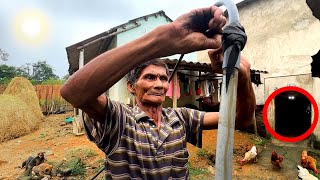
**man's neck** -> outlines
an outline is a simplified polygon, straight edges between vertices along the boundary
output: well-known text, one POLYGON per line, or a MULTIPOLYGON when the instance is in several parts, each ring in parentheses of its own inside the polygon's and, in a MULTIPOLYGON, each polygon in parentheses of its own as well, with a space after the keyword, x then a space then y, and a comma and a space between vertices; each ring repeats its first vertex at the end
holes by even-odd
POLYGON ((149 118, 153 119, 159 130, 161 124, 162 114, 162 104, 158 105, 147 103, 137 101, 137 106, 140 108, 147 114, 149 118))

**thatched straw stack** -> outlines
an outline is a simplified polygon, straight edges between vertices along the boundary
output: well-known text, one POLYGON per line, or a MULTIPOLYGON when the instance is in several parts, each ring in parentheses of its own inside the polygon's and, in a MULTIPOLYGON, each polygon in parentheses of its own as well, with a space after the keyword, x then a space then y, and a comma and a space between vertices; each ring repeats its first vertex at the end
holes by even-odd
POLYGON ((38 129, 40 120, 34 112, 30 110, 30 107, 23 101, 19 98, 11 95, 0 95, 0 142, 6 141, 12 139, 28 134, 37 129, 38 129))
POLYGON ((39 119, 43 119, 45 117, 43 116, 41 108, 39 104, 39 100, 37 96, 36 92, 33 86, 29 80, 25 78, 21 77, 16 77, 11 80, 6 89, 3 93, 3 94, 12 95, 19 98, 27 104, 30 110, 34 112, 39 119))

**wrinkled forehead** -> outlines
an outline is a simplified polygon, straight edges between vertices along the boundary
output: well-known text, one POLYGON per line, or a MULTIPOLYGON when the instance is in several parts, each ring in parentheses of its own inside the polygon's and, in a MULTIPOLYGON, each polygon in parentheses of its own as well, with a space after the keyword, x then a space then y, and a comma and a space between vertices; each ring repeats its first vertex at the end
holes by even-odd
POLYGON ((153 65, 148 65, 150 66, 145 67, 140 74, 140 77, 145 76, 143 75, 150 74, 164 76, 168 76, 167 71, 165 67, 153 65))

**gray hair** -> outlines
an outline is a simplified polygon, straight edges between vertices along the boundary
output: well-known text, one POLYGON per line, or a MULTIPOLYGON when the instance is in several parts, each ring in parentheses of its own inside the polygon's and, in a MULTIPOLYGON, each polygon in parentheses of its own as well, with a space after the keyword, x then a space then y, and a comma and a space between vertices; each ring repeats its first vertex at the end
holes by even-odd
POLYGON ((152 65, 162 67, 166 69, 166 74, 168 75, 170 74, 169 71, 168 67, 165 62, 161 59, 155 59, 148 61, 139 65, 132 70, 127 74, 127 80, 131 85, 135 84, 137 80, 140 76, 142 71, 148 66, 152 65))

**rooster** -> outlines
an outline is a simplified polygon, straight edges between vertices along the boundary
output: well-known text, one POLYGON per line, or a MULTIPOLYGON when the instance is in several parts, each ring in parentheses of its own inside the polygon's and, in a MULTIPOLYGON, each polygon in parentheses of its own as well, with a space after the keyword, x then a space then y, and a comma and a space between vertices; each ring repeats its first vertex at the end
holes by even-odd
POLYGON ((257 160, 257 150, 256 146, 252 146, 250 150, 244 154, 246 155, 244 157, 241 161, 240 159, 240 164, 242 165, 247 162, 256 162, 257 160))
POLYGON ((309 173, 309 171, 305 168, 304 168, 299 165, 297 166, 298 170, 298 179, 301 180, 318 180, 318 178, 309 173))
POLYGON ((283 161, 284 157, 279 155, 274 151, 273 150, 271 157, 271 162, 273 165, 273 169, 275 168, 279 169, 283 166, 281 164, 283 161))
POLYGON ((318 174, 318 171, 316 165, 316 161, 313 157, 309 156, 308 155, 306 150, 304 150, 303 152, 302 150, 301 158, 301 162, 300 162, 302 166, 303 167, 311 170, 316 174, 318 174))

